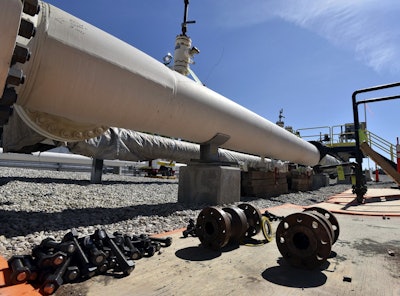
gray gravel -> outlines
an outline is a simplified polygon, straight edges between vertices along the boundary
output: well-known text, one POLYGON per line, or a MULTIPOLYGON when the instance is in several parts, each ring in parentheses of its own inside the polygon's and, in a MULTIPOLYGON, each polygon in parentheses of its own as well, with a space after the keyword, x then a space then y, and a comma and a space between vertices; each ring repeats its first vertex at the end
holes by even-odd
MULTIPOLYGON (((178 180, 160 179, 122 175, 104 174, 102 180, 102 184, 90 184, 90 173, 82 172, 66 172, 43 170, 1 167, 0 172, 0 253, 3 257, 8 258, 17 254, 29 254, 33 246, 40 243, 45 237, 52 237, 59 241, 72 228, 76 228, 82 236, 91 234, 98 228, 104 228, 111 232, 118 231, 129 234, 150 234, 164 232, 186 227, 190 218, 197 218, 198 214, 206 205, 191 207, 186 206, 177 202, 178 180)), ((271 198, 249 198, 243 197, 241 202, 248 202, 260 209, 287 203, 307 205, 323 201, 332 195, 350 189, 350 185, 333 185, 310 192, 301 192, 285 194, 271 198)))

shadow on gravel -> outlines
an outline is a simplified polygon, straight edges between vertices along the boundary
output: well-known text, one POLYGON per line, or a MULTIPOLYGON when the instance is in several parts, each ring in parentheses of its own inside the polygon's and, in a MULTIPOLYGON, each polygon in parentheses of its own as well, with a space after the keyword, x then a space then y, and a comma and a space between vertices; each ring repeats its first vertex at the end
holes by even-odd
POLYGON ((108 180, 104 181, 100 184, 92 184, 89 180, 75 179, 75 180, 59 178, 40 178, 18 177, 0 177, 0 186, 5 185, 10 182, 17 181, 28 183, 43 184, 53 184, 51 183, 57 184, 78 185, 83 186, 94 185, 92 186, 101 185, 117 185, 122 184, 120 185, 128 184, 126 185, 139 184, 157 184, 161 185, 165 184, 169 184, 177 182, 176 180, 162 181, 164 180, 157 179, 157 181, 151 179, 148 181, 130 181, 108 180))
POLYGON ((85 185, 89 185, 91 181, 87 180, 75 180, 59 178, 38 178, 18 177, 3 177, 1 178, 0 179, 0 186, 2 186, 8 184, 9 182, 13 182, 17 181, 27 183, 33 183, 38 184, 36 183, 45 184, 49 184, 53 183, 58 184, 68 184, 85 185))
MULTIPOLYGON (((139 216, 147 217, 154 215, 167 217, 177 211, 188 210, 188 209, 195 210, 201 209, 202 207, 190 208, 178 203, 166 203, 162 204, 152 205, 145 204, 119 208, 98 208, 70 209, 59 212, 52 213, 38 212, 12 211, 0 210, 0 234, 7 237, 24 236, 33 232, 48 231, 70 230, 72 228, 84 227, 96 225, 105 225, 130 220, 139 216)), ((129 222, 134 226, 140 222, 140 217, 138 221, 129 222)), ((154 223, 163 223, 156 221, 154 223)))

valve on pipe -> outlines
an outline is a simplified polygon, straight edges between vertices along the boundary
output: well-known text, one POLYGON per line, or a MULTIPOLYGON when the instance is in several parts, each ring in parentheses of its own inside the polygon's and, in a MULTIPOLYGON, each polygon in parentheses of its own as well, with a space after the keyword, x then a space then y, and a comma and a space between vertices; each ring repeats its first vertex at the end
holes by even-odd
MULTIPOLYGON (((249 204, 244 203, 237 206, 231 206, 220 209, 216 207, 208 207, 202 210, 198 216, 195 231, 196 235, 200 240, 204 247, 216 250, 224 247, 230 242, 240 243, 247 239, 252 237, 259 233, 262 228, 266 227, 262 225, 268 224, 268 229, 271 229, 268 219, 264 219, 259 210, 249 204)), ((264 231, 265 238, 270 235, 271 231, 266 232, 264 231)))
POLYGON ((192 59, 195 54, 199 54, 200 52, 196 47, 192 46, 192 41, 190 37, 186 35, 187 29, 187 24, 194 24, 195 22, 194 20, 190 21, 187 20, 189 0, 184 0, 185 7, 184 12, 184 17, 182 25, 182 33, 176 37, 175 45, 174 60, 174 64, 173 69, 177 72, 185 76, 189 75, 190 71, 190 64, 194 63, 192 59))
POLYGON ((276 243, 279 250, 282 255, 291 265, 308 269, 313 269, 319 267, 327 260, 330 255, 332 246, 337 241, 339 234, 339 225, 337 220, 330 211, 317 207, 306 208, 303 212, 291 214, 284 218, 280 223, 276 231, 276 243))

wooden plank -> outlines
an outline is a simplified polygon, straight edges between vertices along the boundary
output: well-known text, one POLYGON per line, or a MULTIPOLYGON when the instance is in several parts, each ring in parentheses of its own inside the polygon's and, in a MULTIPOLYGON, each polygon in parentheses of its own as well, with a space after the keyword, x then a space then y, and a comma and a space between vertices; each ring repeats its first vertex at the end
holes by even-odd
POLYGON ((287 182, 282 184, 278 184, 265 186, 243 186, 242 189, 242 194, 248 196, 272 196, 281 194, 288 193, 288 186, 287 182))
POLYGON ((283 179, 274 179, 256 180, 250 180, 242 182, 242 186, 271 186, 279 184, 285 184, 287 183, 287 179, 285 178, 283 179))

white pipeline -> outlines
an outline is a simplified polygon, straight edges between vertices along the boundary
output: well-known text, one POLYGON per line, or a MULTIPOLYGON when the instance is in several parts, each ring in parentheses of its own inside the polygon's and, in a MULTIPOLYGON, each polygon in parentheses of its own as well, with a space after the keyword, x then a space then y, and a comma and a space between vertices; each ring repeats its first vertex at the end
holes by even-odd
MULTIPOLYGON (((27 81, 17 88, 18 96, 17 104, 25 110, 31 110, 43 112, 64 118, 72 122, 100 126, 97 131, 101 132, 104 126, 113 126, 178 138, 197 143, 206 142, 219 133, 231 137, 220 147, 259 156, 291 161, 299 164, 316 165, 320 159, 320 153, 316 147, 269 121, 215 92, 166 67, 161 63, 128 44, 53 6, 42 3, 39 15, 29 19, 36 25, 36 35, 25 42, 32 53, 29 61, 17 66, 23 69, 27 81)), ((39 116, 30 124, 36 125, 52 134, 58 127, 39 116)), ((82 136, 78 130, 74 132, 63 130, 59 130, 60 137, 69 135, 82 136)), ((18 2, 22 0, 1 0, 0 11, 8 8, 3 2, 18 2)), ((14 28, 0 27, 0 36, 9 30, 14 28)))

